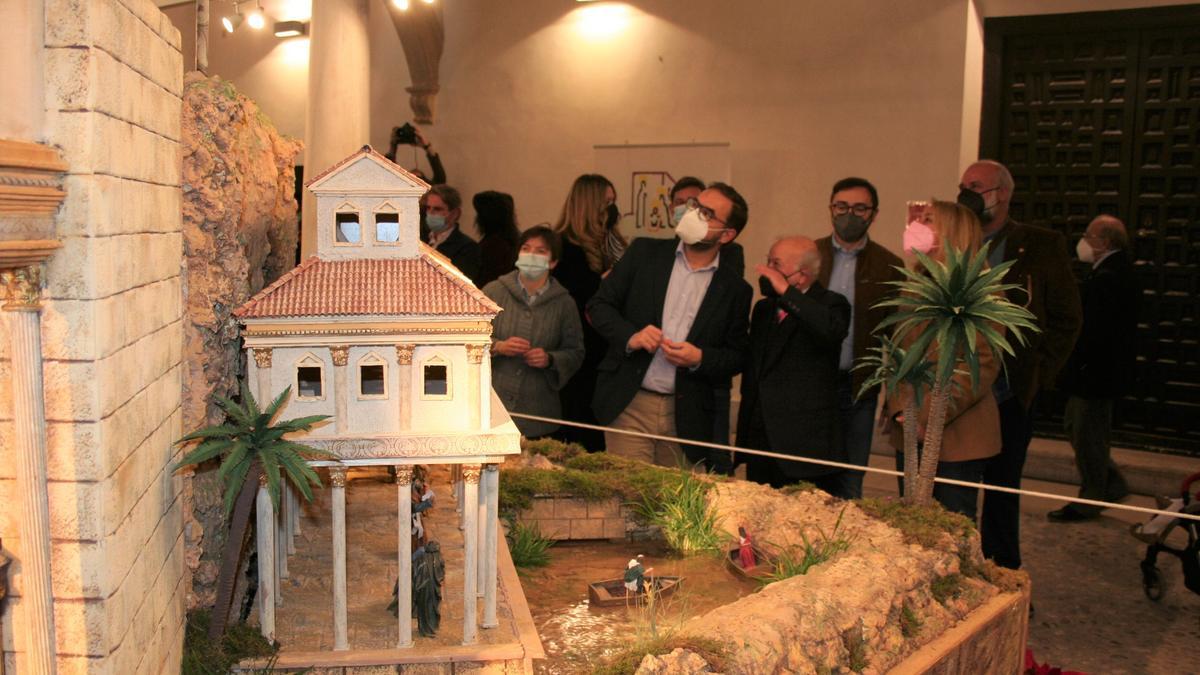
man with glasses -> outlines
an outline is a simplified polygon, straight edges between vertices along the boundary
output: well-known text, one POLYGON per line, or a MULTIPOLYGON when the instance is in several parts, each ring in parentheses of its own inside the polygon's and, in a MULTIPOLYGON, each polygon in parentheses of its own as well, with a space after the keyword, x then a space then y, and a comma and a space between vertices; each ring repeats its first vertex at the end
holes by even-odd
MULTIPOLYGON (((1007 358, 993 389, 1000 411, 1002 453, 989 459, 984 476, 984 483, 1019 488, 1028 447, 1032 436, 1034 399, 1040 388, 1052 388, 1058 373, 1071 353, 1082 322, 1081 302, 1062 233, 1013 221, 1009 212, 1015 181, 1006 167, 996 161, 984 160, 970 165, 962 174, 957 201, 977 214, 985 240, 989 246, 989 264, 994 266, 1007 261, 1015 261, 1003 281, 1016 287, 1008 292, 1008 299, 1034 313, 1040 332, 1028 334, 1025 344, 1010 340, 1016 355, 1007 358)), ((1019 495, 985 491, 980 525, 983 554, 1001 566, 1015 569, 1021 567, 1019 536, 1019 495)))
MULTIPOLYGON (((865 369, 853 370, 854 364, 880 342, 874 331, 889 313, 889 308, 874 307, 895 289, 888 283, 904 279, 898 268, 903 266, 903 260, 868 237, 868 231, 878 213, 877 189, 867 180, 850 176, 836 182, 832 188, 829 208, 833 233, 815 242, 820 255, 820 284, 845 298, 851 306, 850 328, 841 343, 838 361, 837 394, 840 429, 849 463, 866 467, 870 456, 879 388, 858 394, 867 374, 865 369)), ((841 484, 837 494, 848 499, 862 497, 863 471, 846 471, 839 475, 841 484)))
MULTIPOLYGON (((732 377, 741 371, 747 343, 747 327, 752 288, 739 276, 721 264, 721 249, 735 239, 747 223, 748 206, 735 188, 715 182, 693 199, 676 228, 677 240, 636 238, 588 304, 588 313, 594 328, 608 341, 608 351, 599 365, 593 408, 600 423, 613 428, 711 442, 714 435, 713 415, 728 415, 728 407, 717 409, 715 392, 730 385, 732 377)), ((605 433, 608 452, 662 465, 677 466, 683 461, 724 472, 730 471, 729 453, 711 452, 703 448, 609 432, 605 433)))
MULTIPOLYGON (((757 266, 763 298, 755 306, 751 317, 749 356, 741 385, 742 398, 737 426, 739 446, 793 456, 845 462, 846 458, 838 415, 839 354, 850 323, 851 309, 845 297, 824 288, 818 281, 822 259, 815 243, 806 237, 790 237, 776 242, 770 250, 766 265, 757 266)), ((841 469, 824 465, 750 455, 747 460, 747 479, 777 488, 803 479, 836 496, 845 497, 841 469)))

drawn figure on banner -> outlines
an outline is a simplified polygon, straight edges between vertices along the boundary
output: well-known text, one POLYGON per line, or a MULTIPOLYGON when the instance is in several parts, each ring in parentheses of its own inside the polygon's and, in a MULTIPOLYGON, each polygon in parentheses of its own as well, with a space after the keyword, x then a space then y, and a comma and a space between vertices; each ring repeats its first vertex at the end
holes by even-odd
POLYGON ((632 208, 630 213, 624 214, 623 222, 632 220, 632 227, 625 230, 636 236, 646 235, 658 237, 666 237, 671 235, 672 227, 670 220, 670 190, 676 180, 667 172, 663 171, 634 171, 631 177, 631 190, 632 208))

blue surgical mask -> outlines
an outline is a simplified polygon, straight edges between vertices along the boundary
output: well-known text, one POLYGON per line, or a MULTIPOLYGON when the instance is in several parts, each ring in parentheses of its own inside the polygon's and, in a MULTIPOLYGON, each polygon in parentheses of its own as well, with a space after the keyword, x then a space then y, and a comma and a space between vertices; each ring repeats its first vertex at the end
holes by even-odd
POLYGON ((447 228, 448 223, 445 215, 433 214, 426 214, 425 218, 427 227, 433 232, 440 232, 447 228))
POLYGON ((550 269, 550 259, 547 255, 528 252, 521 252, 518 256, 516 266, 523 278, 530 281, 537 281, 544 277, 550 269))
POLYGON ((686 203, 675 206, 672 212, 671 222, 672 226, 677 226, 680 222, 687 211, 688 207, 686 203))

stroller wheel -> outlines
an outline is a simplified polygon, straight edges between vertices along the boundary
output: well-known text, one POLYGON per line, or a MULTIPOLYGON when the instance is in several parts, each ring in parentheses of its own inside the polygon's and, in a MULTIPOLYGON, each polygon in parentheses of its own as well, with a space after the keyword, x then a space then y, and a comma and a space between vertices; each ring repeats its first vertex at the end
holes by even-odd
POLYGON ((1159 568, 1155 565, 1143 563, 1142 565, 1143 581, 1143 589, 1147 598, 1153 601, 1159 601, 1163 594, 1161 574, 1159 568))

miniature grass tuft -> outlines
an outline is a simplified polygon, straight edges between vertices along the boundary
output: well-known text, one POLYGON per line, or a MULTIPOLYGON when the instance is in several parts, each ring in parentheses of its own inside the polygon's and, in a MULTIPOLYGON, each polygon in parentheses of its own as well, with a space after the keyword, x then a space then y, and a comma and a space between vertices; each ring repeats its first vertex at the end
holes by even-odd
POLYGON ((842 635, 843 643, 848 653, 848 662, 847 666, 852 672, 860 673, 868 667, 869 663, 867 657, 867 642, 863 634, 863 626, 861 620, 852 627, 846 630, 842 635))
POLYGON ((923 624, 908 601, 905 601, 902 605, 899 617, 901 633, 905 638, 912 638, 918 635, 923 624))
POLYGON ((230 624, 219 641, 211 641, 208 636, 210 617, 208 610, 198 610, 189 613, 186 618, 185 637, 181 667, 181 675, 223 675, 242 659, 251 658, 274 657, 277 648, 269 642, 255 628, 242 624, 230 624))
POLYGON ((763 578, 762 583, 765 585, 795 576, 806 574, 812 567, 825 562, 848 549, 851 543, 850 538, 839 535, 845 508, 844 506, 834 525, 832 532, 827 533, 817 526, 818 537, 814 540, 800 527, 799 532, 803 545, 784 548, 776 555, 772 571, 763 578))
POLYGON ((935 579, 930 585, 931 593, 936 601, 944 605, 949 600, 959 595, 963 589, 963 575, 955 573, 935 579))
POLYGON ((704 552, 716 552, 722 550, 724 538, 717 525, 717 514, 708 503, 707 494, 710 487, 709 482, 689 472, 681 472, 672 484, 664 485, 657 494, 644 496, 637 510, 643 519, 659 528, 668 547, 681 554, 688 555, 704 552))
POLYGON ((537 452, 553 459, 554 455, 566 457, 560 470, 524 468, 505 471, 500 484, 499 500, 500 510, 510 513, 529 508, 535 496, 569 496, 595 501, 616 497, 629 501, 643 501, 649 496, 660 495, 665 487, 674 484, 683 472, 656 466, 603 453, 575 453, 561 442, 543 440, 525 443, 539 443, 537 452))
POLYGON ((549 564, 550 560, 549 548, 554 545, 554 541, 544 536, 536 525, 529 525, 522 523, 517 523, 510 528, 507 536, 511 554, 514 565, 519 568, 530 568, 543 567, 549 564))
POLYGON ((522 453, 535 454, 544 456, 556 464, 562 464, 575 457, 588 455, 584 447, 576 443, 565 443, 561 441, 549 438, 535 439, 522 439, 521 443, 522 453))
POLYGON ((818 490, 817 486, 810 482, 801 480, 793 484, 786 485, 779 489, 779 492, 785 495, 792 495, 802 493, 814 492, 818 490))
POLYGON ((699 655, 708 663, 712 672, 726 672, 727 660, 733 651, 731 645, 715 639, 676 634, 645 639, 607 659, 604 664, 592 671, 594 675, 630 675, 636 672, 644 657, 648 654, 659 656, 668 654, 678 648, 686 649, 699 655))
POLYGON ((965 516, 945 510, 940 504, 918 505, 909 505, 893 499, 871 498, 856 500, 861 509, 869 515, 885 522, 901 532, 906 542, 911 544, 915 543, 930 549, 940 549, 944 541, 943 535, 949 534, 956 540, 966 535, 975 528, 973 523, 965 516))

